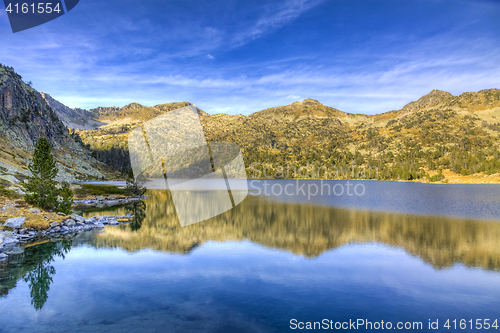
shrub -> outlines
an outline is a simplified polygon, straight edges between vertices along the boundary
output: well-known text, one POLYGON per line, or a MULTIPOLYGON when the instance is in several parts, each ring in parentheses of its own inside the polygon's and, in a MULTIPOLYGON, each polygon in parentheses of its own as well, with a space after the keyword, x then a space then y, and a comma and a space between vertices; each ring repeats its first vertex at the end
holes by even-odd
POLYGON ((445 176, 443 174, 441 168, 438 173, 438 174, 432 176, 428 176, 428 180, 431 182, 443 181, 445 180, 445 176))

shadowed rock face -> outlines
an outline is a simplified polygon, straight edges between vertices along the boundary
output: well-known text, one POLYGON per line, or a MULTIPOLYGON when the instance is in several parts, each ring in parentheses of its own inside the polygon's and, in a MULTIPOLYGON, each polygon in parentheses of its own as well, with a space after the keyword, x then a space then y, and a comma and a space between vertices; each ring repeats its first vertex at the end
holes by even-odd
POLYGON ((105 215, 130 213, 137 215, 132 225, 105 230, 89 241, 97 247, 118 247, 131 251, 136 251, 147 248, 169 252, 186 253, 208 241, 236 241, 249 240, 269 247, 286 250, 295 254, 310 257, 315 257, 326 251, 355 242, 377 242, 399 247, 438 268, 448 267, 458 263, 471 267, 478 267, 496 271, 500 269, 500 224, 496 223, 463 219, 343 209, 305 204, 283 203, 264 200, 258 197, 250 196, 241 204, 231 211, 201 223, 184 227, 179 225, 169 191, 152 191, 144 207, 125 206, 94 211, 90 215, 100 214, 105 215))
POLYGON ((64 125, 46 103, 38 92, 22 81, 21 77, 9 68, 0 66, 0 96, 2 96, 2 103, 0 103, 0 125, 4 136, 23 148, 27 148, 34 145, 40 136, 46 136, 53 146, 58 147, 66 141, 70 141, 65 137, 68 132, 64 125))

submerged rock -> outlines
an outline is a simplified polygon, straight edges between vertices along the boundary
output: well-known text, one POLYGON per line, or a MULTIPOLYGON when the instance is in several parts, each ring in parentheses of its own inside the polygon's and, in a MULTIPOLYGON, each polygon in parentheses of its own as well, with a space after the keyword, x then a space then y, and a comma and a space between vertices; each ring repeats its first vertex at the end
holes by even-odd
POLYGON ((25 223, 26 219, 25 217, 14 217, 16 218, 12 218, 8 219, 4 225, 4 226, 12 228, 17 229, 21 228, 24 223, 25 223))

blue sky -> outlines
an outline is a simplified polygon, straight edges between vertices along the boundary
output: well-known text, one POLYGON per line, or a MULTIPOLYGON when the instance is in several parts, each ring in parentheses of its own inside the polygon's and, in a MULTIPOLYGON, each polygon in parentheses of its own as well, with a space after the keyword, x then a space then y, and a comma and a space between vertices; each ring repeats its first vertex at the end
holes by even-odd
POLYGON ((122 106, 131 102, 149 105, 178 101, 188 101, 210 113, 248 114, 270 107, 289 104, 309 97, 346 112, 372 114, 397 109, 434 89, 449 91, 453 94, 490 88, 500 88, 500 1, 352 0, 346 1, 324 0, 261 1, 229 0, 198 1, 184 0, 119 0, 82 0, 72 11, 49 23, 15 34, 11 32, 4 8, 0 4, 0 62, 13 67, 38 90, 48 93, 70 107, 122 106))

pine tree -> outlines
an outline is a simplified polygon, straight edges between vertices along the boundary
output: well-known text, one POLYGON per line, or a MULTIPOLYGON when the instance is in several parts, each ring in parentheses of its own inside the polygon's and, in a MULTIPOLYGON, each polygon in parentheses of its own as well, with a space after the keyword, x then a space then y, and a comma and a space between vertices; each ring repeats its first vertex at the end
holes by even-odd
POLYGON ((53 209, 65 213, 69 213, 73 202, 73 195, 67 184, 61 187, 57 185, 54 179, 58 172, 51 150, 50 142, 44 137, 40 137, 36 145, 32 160, 28 167, 31 174, 27 179, 23 185, 26 194, 24 200, 28 203, 43 209, 53 209))

